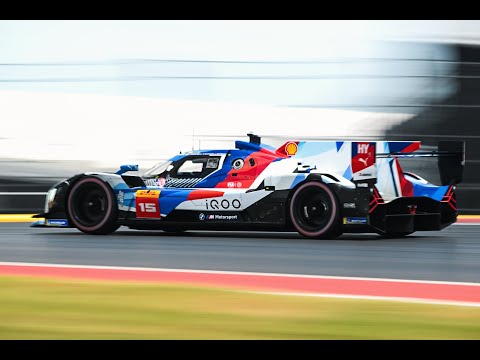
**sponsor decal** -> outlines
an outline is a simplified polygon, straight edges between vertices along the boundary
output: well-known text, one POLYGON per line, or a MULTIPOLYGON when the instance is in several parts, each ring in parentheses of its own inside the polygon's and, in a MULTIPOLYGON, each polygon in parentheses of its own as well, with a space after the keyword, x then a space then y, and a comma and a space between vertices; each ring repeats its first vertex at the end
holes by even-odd
POLYGON ((357 152, 360 154, 367 154, 368 152, 369 144, 367 143, 358 143, 357 146, 357 152))
POLYGON ((343 224, 366 224, 368 223, 368 219, 365 217, 344 217, 343 220, 343 224))
POLYGON ((200 213, 199 216, 199 220, 201 221, 205 220, 205 214, 204 213, 200 213))
POLYGON ((213 214, 206 215, 202 213, 199 215, 200 221, 201 220, 238 220, 238 215, 231 215, 213 214), (203 214, 203 219, 200 218, 203 214))
POLYGON ((228 188, 233 188, 237 187, 240 188, 242 187, 242 183, 240 182, 228 182, 227 185, 228 188))
POLYGON ((358 174, 355 176, 362 177, 373 177, 376 175, 372 173, 358 173, 364 170, 375 164, 375 143, 365 142, 352 142, 352 158, 351 162, 352 168, 352 172, 358 174))
POLYGON ((238 215, 214 215, 214 220, 236 220, 238 219, 238 215))
POLYGON ((160 194, 160 190, 138 190, 136 193, 136 218, 160 218, 160 214, 159 201, 158 201, 160 194))
POLYGON ((45 224, 45 225, 50 226, 54 226, 65 227, 69 226, 68 221, 67 219, 46 219, 45 224))
POLYGON ((357 183, 357 187, 368 187, 368 183, 357 183))
POLYGON ((137 191, 136 192, 136 197, 149 198, 159 198, 160 192, 160 190, 139 190, 137 191))
POLYGON ((285 150, 286 154, 292 156, 296 154, 298 150, 298 145, 294 142, 288 142, 285 146, 285 150))
POLYGON ((121 189, 118 193, 117 198, 119 205, 123 207, 124 205, 124 193, 121 189))
POLYGON ((356 208, 356 204, 354 203, 344 203, 343 206, 345 208, 355 209, 356 208))
POLYGON ((231 209, 237 209, 241 208, 241 202, 237 199, 229 200, 225 199, 219 200, 214 199, 210 200, 206 200, 206 209, 214 209, 212 210, 221 209, 226 209, 224 210, 231 209))

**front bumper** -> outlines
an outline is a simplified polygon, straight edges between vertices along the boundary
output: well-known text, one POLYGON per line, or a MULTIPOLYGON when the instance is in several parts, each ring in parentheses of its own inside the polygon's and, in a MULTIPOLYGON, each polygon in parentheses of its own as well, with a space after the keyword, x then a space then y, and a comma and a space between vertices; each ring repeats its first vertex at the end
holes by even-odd
MULTIPOLYGON (((67 227, 65 228, 71 227, 69 223, 68 219, 47 219, 43 218, 34 222, 29 226, 32 227, 67 227)), ((33 216, 36 217, 40 217, 37 215, 42 215, 40 214, 33 216)))

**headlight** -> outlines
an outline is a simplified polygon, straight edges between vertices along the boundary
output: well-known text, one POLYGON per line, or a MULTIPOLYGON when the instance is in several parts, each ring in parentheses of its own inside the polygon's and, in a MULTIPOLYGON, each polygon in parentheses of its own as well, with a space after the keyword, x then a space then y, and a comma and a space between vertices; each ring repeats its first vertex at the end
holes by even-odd
POLYGON ((54 188, 49 190, 46 197, 45 206, 44 212, 47 213, 52 206, 57 190, 58 189, 54 188))

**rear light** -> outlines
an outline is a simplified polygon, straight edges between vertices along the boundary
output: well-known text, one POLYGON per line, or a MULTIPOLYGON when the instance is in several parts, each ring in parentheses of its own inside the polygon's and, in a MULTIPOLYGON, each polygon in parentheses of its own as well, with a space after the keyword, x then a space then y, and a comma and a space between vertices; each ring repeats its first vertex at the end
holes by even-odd
POLYGON ((381 196, 375 186, 373 189, 372 199, 369 205, 370 205, 370 207, 369 214, 373 212, 373 211, 379 204, 383 204, 384 202, 383 198, 381 196))
POLYGON ((456 205, 455 192, 454 194, 455 186, 452 185, 451 184, 446 193, 442 199, 441 202, 445 202, 455 211, 457 211, 456 205))

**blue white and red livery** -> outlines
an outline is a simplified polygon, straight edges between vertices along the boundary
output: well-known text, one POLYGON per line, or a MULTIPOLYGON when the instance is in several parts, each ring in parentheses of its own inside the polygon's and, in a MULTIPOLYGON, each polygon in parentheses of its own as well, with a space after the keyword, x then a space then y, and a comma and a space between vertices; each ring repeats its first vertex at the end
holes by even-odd
POLYGON ((263 144, 258 136, 249 134, 250 142, 236 141, 234 149, 212 150, 200 150, 178 155, 157 165, 140 176, 129 175, 127 171, 138 170, 137 165, 124 165, 115 173, 81 173, 56 185, 48 192, 44 212, 33 217, 44 219, 36 222, 35 226, 74 227, 88 234, 109 234, 124 225, 134 229, 158 229, 173 232, 198 229, 211 230, 246 230, 297 231, 306 237, 319 238, 334 238, 345 232, 374 232, 387 236, 404 236, 419 230, 440 230, 456 221, 457 211, 455 185, 462 181, 464 162, 464 142, 440 142, 437 152, 419 152, 420 141, 288 141, 277 149, 263 144), (435 155, 438 161, 442 185, 434 185, 417 175, 402 170, 399 158, 435 155))

